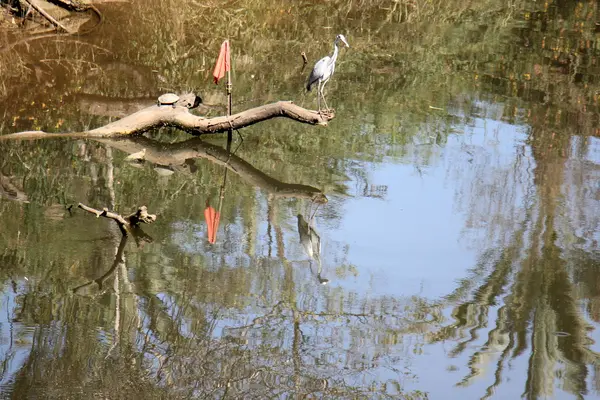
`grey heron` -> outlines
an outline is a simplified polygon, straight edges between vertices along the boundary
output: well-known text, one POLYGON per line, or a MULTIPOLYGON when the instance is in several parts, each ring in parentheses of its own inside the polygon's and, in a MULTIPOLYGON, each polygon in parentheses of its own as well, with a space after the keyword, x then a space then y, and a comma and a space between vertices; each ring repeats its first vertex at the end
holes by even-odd
POLYGON ((329 80, 333 74, 335 69, 335 65, 339 50, 338 46, 338 42, 342 42, 346 47, 350 47, 344 35, 340 34, 336 36, 334 43, 334 50, 332 56, 326 56, 318 61, 315 65, 309 77, 306 87, 308 92, 316 82, 318 86, 317 91, 317 103, 318 111, 321 112, 320 101, 321 97, 325 104, 325 108, 329 109, 325 100, 323 90, 325 85, 329 80))
POLYGON ((310 267, 312 273, 312 259, 317 263, 317 279, 321 285, 328 284, 329 280, 321 277, 322 268, 321 259, 321 243, 319 235, 316 232, 304 218, 301 214, 297 214, 298 226, 298 230, 300 238, 300 241, 305 251, 311 260, 310 267))

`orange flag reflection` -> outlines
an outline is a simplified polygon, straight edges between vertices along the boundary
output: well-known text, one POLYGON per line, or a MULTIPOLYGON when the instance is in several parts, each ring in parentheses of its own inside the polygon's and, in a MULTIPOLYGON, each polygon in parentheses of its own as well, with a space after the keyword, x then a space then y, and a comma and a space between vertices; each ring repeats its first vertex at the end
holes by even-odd
POLYGON ((216 211, 213 207, 209 206, 208 200, 205 207, 204 213, 207 224, 208 232, 208 239, 209 243, 214 244, 216 241, 216 234, 218 229, 220 218, 220 212, 216 211))
POLYGON ((215 67, 213 74, 215 84, 218 84, 218 81, 224 77, 226 72, 230 70, 230 52, 229 43, 226 39, 222 44, 218 58, 215 67))

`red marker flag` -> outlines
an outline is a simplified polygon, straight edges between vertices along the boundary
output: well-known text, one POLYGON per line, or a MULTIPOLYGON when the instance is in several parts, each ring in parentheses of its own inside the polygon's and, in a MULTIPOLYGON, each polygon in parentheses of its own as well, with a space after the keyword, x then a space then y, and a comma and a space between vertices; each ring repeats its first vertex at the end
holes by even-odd
POLYGON ((207 205, 204 212, 205 218, 207 223, 208 233, 208 239, 209 243, 214 244, 216 241, 216 236, 219 225, 220 219, 220 212, 216 211, 214 208, 209 206, 207 200, 207 205))
POLYGON ((215 67, 213 74, 215 84, 218 84, 218 81, 224 77, 226 72, 230 70, 230 54, 229 41, 225 40, 222 44, 218 58, 215 67))

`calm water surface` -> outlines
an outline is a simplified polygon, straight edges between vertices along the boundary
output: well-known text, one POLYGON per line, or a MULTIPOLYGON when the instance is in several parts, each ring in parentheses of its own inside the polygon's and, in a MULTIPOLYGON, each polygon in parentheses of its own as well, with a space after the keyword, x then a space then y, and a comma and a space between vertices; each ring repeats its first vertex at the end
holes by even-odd
POLYGON ((301 90, 313 62, 330 51, 335 33, 345 33, 352 47, 341 52, 334 78, 328 85, 328 102, 337 115, 325 129, 285 120, 270 120, 242 130, 244 141, 236 140, 228 154, 223 134, 200 139, 166 128, 120 142, 82 140, 0 141, 0 392, 3 398, 373 398, 441 399, 600 398, 598 327, 600 320, 600 166, 597 2, 544 3, 490 1, 468 6, 450 3, 440 10, 397 8, 398 2, 369 5, 290 3, 286 8, 258 3, 189 9, 176 2, 151 1, 104 5, 104 24, 87 37, 32 42, 2 54, 1 135, 24 130, 79 131, 105 124, 153 103, 161 92, 194 90, 206 103, 196 112, 210 116, 224 114, 224 85, 214 86, 210 75, 221 41, 229 35, 233 49, 234 112, 285 98, 310 109, 316 106, 314 94, 301 90), (145 204, 158 221, 143 228, 147 238, 124 240, 114 223, 68 206, 79 203, 127 214, 145 204), (209 239, 207 209, 221 215, 213 244, 209 239), (320 255, 309 255, 300 238, 320 239, 320 255), (146 162, 132 165, 124 157, 146 148, 146 162), (302 68, 301 51, 308 54, 310 67, 302 68), (326 205, 310 200, 325 195, 326 205))

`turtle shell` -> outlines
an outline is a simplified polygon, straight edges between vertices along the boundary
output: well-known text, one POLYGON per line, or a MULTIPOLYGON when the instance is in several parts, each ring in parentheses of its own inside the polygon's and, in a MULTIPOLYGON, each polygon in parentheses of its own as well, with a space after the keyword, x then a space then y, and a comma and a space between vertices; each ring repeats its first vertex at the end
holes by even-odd
POLYGON ((158 100, 160 105, 171 105, 175 103, 179 100, 179 96, 173 93, 167 93, 162 95, 158 98, 158 100))

